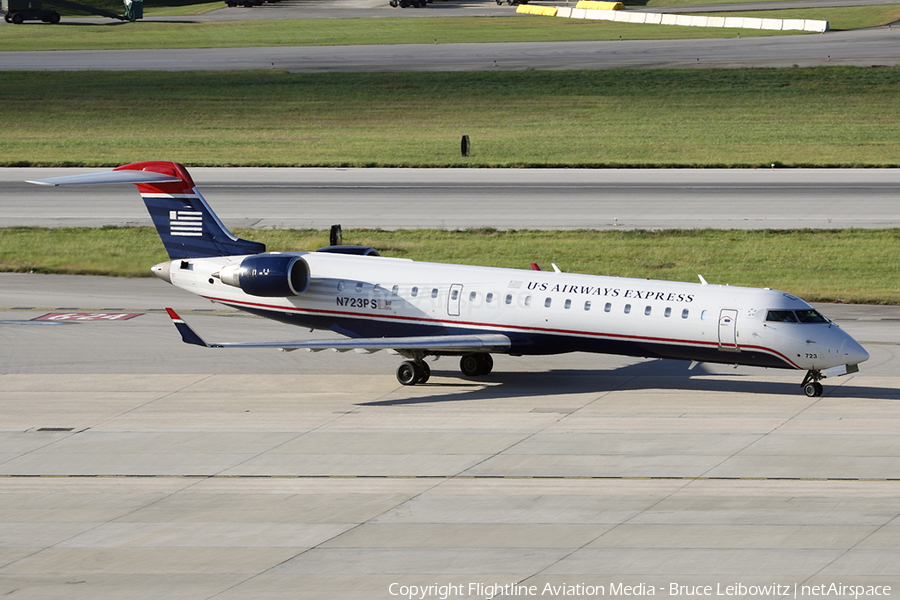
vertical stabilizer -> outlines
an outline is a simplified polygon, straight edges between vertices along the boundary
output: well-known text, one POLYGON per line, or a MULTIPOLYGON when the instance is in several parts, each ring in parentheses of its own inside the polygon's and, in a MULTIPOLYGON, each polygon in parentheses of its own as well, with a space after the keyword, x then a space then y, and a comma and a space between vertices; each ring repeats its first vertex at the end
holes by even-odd
POLYGON ((136 182, 138 189, 170 258, 175 259, 254 254, 265 252, 265 244, 237 238, 229 231, 210 208, 198 190, 186 169, 181 164, 165 161, 135 163, 118 167, 113 172, 132 171, 158 173, 171 176, 167 181, 136 182))

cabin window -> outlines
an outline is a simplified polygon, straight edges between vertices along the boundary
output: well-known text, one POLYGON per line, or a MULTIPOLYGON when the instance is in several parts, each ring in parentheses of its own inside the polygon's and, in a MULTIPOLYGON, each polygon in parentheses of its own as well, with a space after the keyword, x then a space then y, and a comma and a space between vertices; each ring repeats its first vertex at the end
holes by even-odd
POLYGON ((793 312, 789 310, 769 310, 766 317, 766 321, 771 322, 781 322, 796 323, 797 321, 793 312))
POLYGON ((591 307, 591 301, 585 301, 584 306, 584 310, 586 311, 590 311, 591 307))
POLYGON ((682 312, 682 315, 681 315, 683 319, 687 319, 689 316, 689 309, 684 308, 682 312))
POLYGON ((701 312, 700 319, 705 321, 706 320, 708 319, 708 310, 704 310, 701 312))
POLYGON ((529 307, 531 303, 532 297, 527 295, 524 301, 524 305, 527 307, 529 307))
POLYGON ((565 309, 570 309, 571 307, 571 301, 570 299, 566 299, 564 306, 565 309))
POLYGON ((399 292, 399 285, 395 285, 392 287, 391 294, 396 296, 399 292))
POLYGON ((471 302, 475 301, 477 296, 477 293, 473 291, 473 292, 470 293, 469 300, 471 302))
POLYGON ((431 292, 431 297, 433 298, 437 298, 438 296, 438 290, 437 288, 433 288, 431 292))
POLYGON ((512 294, 507 294, 505 298, 505 304, 510 305, 512 302, 513 297, 512 294))
POLYGON ((671 307, 667 307, 664 312, 664 316, 667 318, 671 316, 672 312, 672 311, 671 307))
POLYGON ((649 316, 650 315, 652 311, 652 307, 648 305, 648 306, 645 307, 645 311, 644 312, 645 316, 649 316))
POLYGON ((339 281, 338 284, 338 291, 343 291, 345 287, 345 282, 343 281, 339 281))
POLYGON ((486 301, 487 303, 491 303, 493 298, 493 294, 492 293, 488 293, 486 296, 486 301))
POLYGON ((416 297, 418 294, 418 288, 414 286, 414 287, 411 288, 411 295, 412 297, 416 297))
POLYGON ((547 309, 548 308, 550 307, 552 303, 552 299, 549 297, 548 296, 545 300, 544 305, 547 309))
POLYGON ((363 290, 364 284, 363 282, 357 282, 355 288, 357 293, 361 292, 363 290))
MULTIPOLYGON (((459 291, 455 289, 451 291, 451 299, 456 301, 457 297, 458 299, 459 291)), ((432 291, 432 297, 436 297, 436 293, 436 289, 432 291)))
POLYGON ((631 310, 631 306, 630 304, 626 304, 624 308, 624 313, 626 314, 630 314, 631 310))
POLYGON ((608 313, 611 311, 612 305, 611 303, 606 303, 604 307, 604 312, 608 313))
POLYGON ((375 294, 379 294, 383 292, 384 290, 384 288, 380 285, 382 284, 376 284, 374 287, 374 292, 375 294))

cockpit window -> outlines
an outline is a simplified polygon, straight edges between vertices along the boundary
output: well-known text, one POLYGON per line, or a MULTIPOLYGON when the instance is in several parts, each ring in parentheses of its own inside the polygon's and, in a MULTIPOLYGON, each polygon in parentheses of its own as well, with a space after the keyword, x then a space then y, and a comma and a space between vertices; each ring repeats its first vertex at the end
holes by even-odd
POLYGON ((796 311, 786 310, 770 310, 767 312, 766 321, 770 322, 807 323, 829 323, 827 319, 815 310, 810 309, 796 311))
POLYGON ((828 323, 827 319, 815 310, 811 309, 806 310, 799 310, 795 311, 798 318, 801 323, 828 323))
POLYGON ((769 310, 766 317, 766 321, 771 322, 781 322, 796 323, 797 321, 793 311, 787 310, 769 310))

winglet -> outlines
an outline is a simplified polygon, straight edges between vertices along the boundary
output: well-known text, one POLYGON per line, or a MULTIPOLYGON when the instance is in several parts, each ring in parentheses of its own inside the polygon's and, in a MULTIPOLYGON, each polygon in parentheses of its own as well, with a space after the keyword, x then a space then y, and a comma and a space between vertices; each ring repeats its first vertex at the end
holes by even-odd
POLYGON ((174 310, 167 307, 166 310, 180 334, 184 343, 207 347, 215 347, 208 344, 188 326, 174 310))

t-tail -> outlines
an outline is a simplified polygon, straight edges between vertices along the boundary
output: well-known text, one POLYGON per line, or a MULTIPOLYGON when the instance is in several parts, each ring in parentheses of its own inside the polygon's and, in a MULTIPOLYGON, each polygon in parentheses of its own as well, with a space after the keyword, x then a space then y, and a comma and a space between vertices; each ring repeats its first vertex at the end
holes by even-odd
POLYGON ((31 181, 43 185, 63 185, 117 183, 131 183, 136 184, 153 222, 171 260, 180 259, 265 253, 265 244, 238 238, 229 231, 211 209, 196 187, 190 175, 181 164, 167 161, 150 161, 124 165, 108 172, 31 181))

